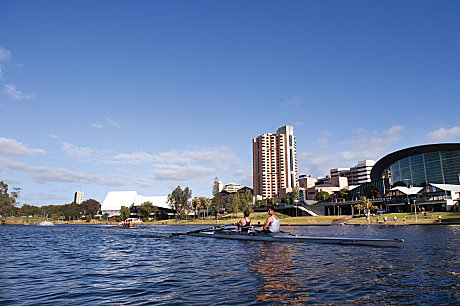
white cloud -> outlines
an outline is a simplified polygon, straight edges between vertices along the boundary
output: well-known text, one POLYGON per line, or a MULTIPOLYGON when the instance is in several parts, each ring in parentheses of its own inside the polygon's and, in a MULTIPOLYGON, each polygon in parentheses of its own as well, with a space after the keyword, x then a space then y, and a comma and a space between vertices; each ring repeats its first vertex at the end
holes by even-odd
POLYGON ((28 148, 23 144, 14 139, 10 138, 0 138, 0 154, 15 155, 23 155, 40 154, 44 154, 45 152, 44 150, 40 149, 30 149, 28 148))
POLYGON ((286 100, 281 104, 286 107, 297 107, 301 105, 303 103, 299 96, 294 96, 294 97, 288 100, 286 100))
POLYGON ((433 142, 440 142, 445 141, 456 140, 460 139, 460 126, 456 126, 449 129, 443 128, 430 132, 426 137, 428 141, 433 142))
POLYGON ((7 84, 4 85, 4 90, 7 95, 11 98, 17 100, 30 99, 35 97, 35 94, 29 94, 27 95, 18 90, 15 85, 7 84))
POLYGON ((55 168, 40 166, 33 166, 26 163, 18 162, 3 158, 0 157, 0 168, 4 171, 23 171, 30 175, 36 182, 41 183, 55 182, 66 183, 72 183, 95 184, 107 186, 119 186, 124 185, 124 182, 120 180, 110 179, 103 178, 99 176, 61 168, 55 168))
POLYGON ((103 125, 98 124, 94 123, 90 125, 92 126, 90 127, 93 127, 99 129, 103 129, 104 128, 103 125))
POLYGON ((95 158, 100 156, 100 153, 96 150, 89 147, 79 147, 67 142, 62 142, 62 149, 66 154, 68 156, 72 158, 74 158, 81 161, 87 161, 95 159, 95 158))
POLYGON ((150 163, 154 160, 153 156, 145 152, 141 151, 139 151, 129 154, 125 153, 119 154, 113 157, 113 163, 118 164, 146 164, 150 163))
POLYGON ((378 160, 389 152, 401 139, 401 134, 403 130, 403 126, 394 126, 387 130, 378 132, 366 130, 359 130, 355 132, 360 136, 350 141, 340 144, 340 146, 347 146, 351 148, 347 150, 338 151, 336 147, 326 146, 328 142, 321 138, 317 142, 319 146, 318 149, 311 152, 302 152, 298 154, 299 164, 299 174, 310 174, 313 176, 324 176, 330 174, 330 169, 344 167, 351 167, 357 164, 358 161, 367 159, 378 160))
POLYGON ((0 61, 7 61, 11 58, 11 54, 10 50, 7 49, 0 46, 0 61))
POLYGON ((119 124, 115 121, 111 119, 107 118, 105 120, 114 126, 118 128, 119 126, 119 124))

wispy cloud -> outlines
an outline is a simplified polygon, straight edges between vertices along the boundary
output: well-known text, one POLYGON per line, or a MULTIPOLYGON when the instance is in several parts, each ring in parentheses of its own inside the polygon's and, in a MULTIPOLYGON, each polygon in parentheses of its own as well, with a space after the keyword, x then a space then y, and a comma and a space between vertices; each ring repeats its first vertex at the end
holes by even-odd
POLYGON ((22 156, 34 154, 44 154, 45 152, 44 150, 40 149, 31 149, 27 147, 22 143, 14 139, 10 138, 0 138, 0 154, 13 155, 22 155, 22 156))
POLYGON ((37 183, 59 182, 62 183, 74 183, 95 184, 107 186, 120 186, 125 184, 122 180, 110 179, 104 178, 100 176, 61 168, 56 168, 41 166, 33 166, 26 163, 14 161, 0 157, 0 168, 4 171, 23 171, 30 175, 37 183))
POLYGON ((430 132, 427 136, 426 139, 431 142, 438 142, 456 140, 460 140, 460 126, 456 126, 449 129, 443 128, 430 132))
POLYGON ((65 154, 70 157, 80 161, 88 161, 93 160, 100 157, 102 155, 99 151, 89 147, 79 147, 67 142, 62 142, 62 149, 65 154))
POLYGON ((18 90, 15 85, 7 84, 4 85, 4 90, 7 95, 11 98, 17 100, 30 99, 35 97, 35 94, 25 94, 18 90))
POLYGON ((111 119, 108 118, 104 119, 112 125, 118 128, 119 126, 119 124, 115 121, 111 119))
POLYGON ((6 61, 10 60, 11 56, 11 54, 10 50, 9 50, 5 48, 0 46, 0 61, 6 61))
POLYGON ((358 161, 367 159, 378 160, 389 152, 401 139, 401 135, 404 128, 401 126, 393 126, 387 130, 381 131, 376 131, 362 130, 356 131, 357 137, 350 141, 341 144, 350 149, 337 152, 333 152, 331 148, 327 146, 327 140, 321 138, 317 140, 318 148, 310 152, 300 152, 298 156, 300 168, 299 169, 299 174, 310 174, 314 176, 324 176, 329 174, 330 169, 340 167, 351 167, 357 164, 358 161))
POLYGON ((103 126, 103 125, 98 124, 94 123, 90 125, 94 128, 101 129, 105 128, 103 126))
POLYGON ((113 161, 112 162, 116 164, 146 164, 151 163, 154 159, 153 155, 151 155, 145 152, 141 151, 137 151, 133 153, 125 153, 119 154, 113 157, 113 161))
POLYGON ((300 106, 303 102, 301 98, 298 96, 294 96, 294 97, 283 101, 282 105, 285 107, 289 107, 292 108, 300 106))

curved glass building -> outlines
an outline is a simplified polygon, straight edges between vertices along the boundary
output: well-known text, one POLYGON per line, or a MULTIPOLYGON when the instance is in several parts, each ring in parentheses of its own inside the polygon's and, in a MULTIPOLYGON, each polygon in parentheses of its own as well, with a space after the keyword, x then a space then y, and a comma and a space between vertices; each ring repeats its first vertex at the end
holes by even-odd
POLYGON ((405 149, 389 154, 378 161, 373 168, 371 174, 371 179, 376 180, 383 178, 391 178, 391 184, 401 181, 408 185, 419 186, 424 186, 430 183, 447 184, 460 184, 460 143, 449 143, 447 144, 434 144, 418 146, 405 149))

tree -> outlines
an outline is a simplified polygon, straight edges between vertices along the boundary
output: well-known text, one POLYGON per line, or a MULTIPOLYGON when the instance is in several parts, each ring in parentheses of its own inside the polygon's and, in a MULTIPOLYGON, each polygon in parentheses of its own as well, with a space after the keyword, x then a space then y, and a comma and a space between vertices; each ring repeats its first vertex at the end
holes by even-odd
POLYGON ((256 199, 255 204, 257 207, 261 207, 265 205, 264 201, 262 200, 257 200, 256 199))
POLYGON ((4 223, 4 219, 9 216, 10 216, 14 213, 15 209, 15 205, 18 197, 19 197, 19 193, 20 189, 18 188, 13 188, 13 190, 10 195, 8 191, 8 185, 2 181, 0 181, 0 215, 2 219, 2 223, 4 223))
POLYGON ((227 208, 230 213, 232 213, 233 216, 237 216, 235 215, 238 214, 240 205, 240 199, 237 193, 232 193, 229 198, 229 202, 227 204, 227 208))
POLYGON ((288 205, 291 204, 291 197, 287 196, 285 198, 284 196, 281 200, 281 202, 288 205))
POLYGON ((89 215, 91 218, 98 213, 101 207, 101 203, 96 200, 92 199, 89 199, 84 201, 80 204, 81 206, 81 208, 84 214, 87 216, 89 215))
POLYGON ((364 196, 366 196, 368 198, 376 198, 380 197, 380 193, 379 193, 377 188, 374 186, 370 185, 365 187, 363 193, 364 191, 364 196))
POLYGON ((277 204, 277 200, 274 198, 267 198, 266 200, 268 205, 275 205, 277 204))
MULTIPOLYGON (((81 208, 78 204, 73 203, 69 204, 63 205, 62 210, 62 215, 64 215, 67 220, 69 220, 74 219, 72 220, 78 219, 82 211, 81 212, 81 208)), ((51 210, 51 215, 53 214, 51 210)))
POLYGON ((344 188, 342 189, 340 189, 339 192, 339 198, 348 199, 348 191, 344 188))
POLYGON ((129 208, 125 206, 122 206, 120 210, 120 217, 122 221, 123 221, 129 218, 131 214, 131 212, 129 208))
POLYGON ((150 202, 145 202, 138 206, 137 205, 138 216, 141 217, 144 222, 150 221, 149 220, 150 216, 154 209, 153 207, 154 207, 152 203, 150 202))
POLYGON ((108 222, 109 214, 108 213, 104 213, 102 216, 102 218, 106 220, 106 222, 108 222))
POLYGON ((208 198, 204 197, 203 196, 202 201, 203 204, 206 208, 206 212, 208 218, 209 215, 209 206, 210 208, 212 204, 212 200, 208 198))
POLYGON ((192 193, 189 187, 185 187, 183 191, 180 186, 177 186, 168 197, 167 201, 172 210, 175 212, 176 218, 177 219, 184 219, 189 209, 189 200, 191 197, 191 193, 192 193))
POLYGON ((248 209, 251 213, 252 211, 252 204, 253 196, 252 192, 248 189, 246 189, 244 193, 240 194, 239 199, 239 210, 243 212, 248 209))
POLYGON ((330 196, 328 192, 324 191, 319 191, 315 198, 318 201, 324 202, 329 200, 330 196))
POLYGON ((378 208, 378 207, 373 205, 366 197, 362 197, 361 202, 355 205, 354 207, 358 209, 360 210, 358 211, 364 210, 366 213, 368 217, 370 212, 370 211, 379 209, 378 208))
POLYGON ((22 216, 36 216, 40 214, 40 209, 39 207, 26 204, 23 204, 19 211, 19 214, 22 216))
POLYGON ((214 214, 215 212, 216 218, 218 214, 220 209, 220 202, 219 191, 220 193, 219 186, 219 181, 217 177, 215 177, 214 180, 212 191, 213 198, 212 199, 212 210, 214 214))
POLYGON ((300 193, 300 188, 297 186, 295 186, 292 191, 291 194, 291 195, 293 202, 297 202, 299 201, 300 193))

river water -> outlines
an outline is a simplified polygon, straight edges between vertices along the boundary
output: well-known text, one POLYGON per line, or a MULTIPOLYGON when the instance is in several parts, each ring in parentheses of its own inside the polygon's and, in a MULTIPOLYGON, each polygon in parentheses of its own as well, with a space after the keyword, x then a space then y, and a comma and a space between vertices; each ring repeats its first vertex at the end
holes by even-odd
POLYGON ((171 305, 214 305, 247 304, 258 305, 285 304, 289 305, 366 303, 375 304, 437 304, 452 305, 460 303, 460 226, 312 226, 284 227, 283 230, 302 235, 383 238, 403 238, 406 242, 399 248, 385 248, 299 243, 234 241, 187 236, 160 238, 169 233, 198 229, 198 226, 150 226, 138 229, 123 229, 106 226, 78 225, 60 225, 52 227, 0 225, 0 305, 21 305, 42 304, 65 305, 76 303, 82 305, 108 304, 123 305, 171 305))

